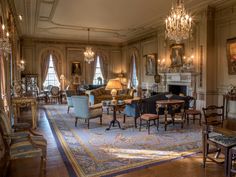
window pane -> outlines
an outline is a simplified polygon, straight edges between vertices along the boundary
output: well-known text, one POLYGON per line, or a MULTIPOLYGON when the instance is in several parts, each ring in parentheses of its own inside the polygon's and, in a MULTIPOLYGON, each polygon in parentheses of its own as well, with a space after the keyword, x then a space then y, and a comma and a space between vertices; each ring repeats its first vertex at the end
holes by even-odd
POLYGON ((100 60, 98 55, 97 59, 95 71, 93 82, 93 84, 103 84, 104 83, 104 79, 101 71, 100 64, 100 60))
POLYGON ((43 87, 47 87, 49 85, 59 86, 60 84, 55 72, 54 66, 53 65, 52 56, 50 55, 49 65, 48 72, 46 78, 46 79, 43 85, 45 86, 43 87))

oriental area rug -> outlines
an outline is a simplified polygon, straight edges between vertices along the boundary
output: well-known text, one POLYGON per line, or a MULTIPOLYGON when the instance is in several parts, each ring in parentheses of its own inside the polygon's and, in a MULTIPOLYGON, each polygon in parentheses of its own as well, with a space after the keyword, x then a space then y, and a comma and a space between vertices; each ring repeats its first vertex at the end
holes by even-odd
MULTIPOLYGON (((167 131, 164 131, 162 123, 158 132, 155 127, 151 127, 151 132, 149 136, 147 130, 144 126, 141 131, 134 127, 134 119, 128 116, 125 124, 121 123, 123 130, 113 126, 108 132, 106 129, 112 119, 112 112, 108 115, 104 111, 103 118, 103 124, 99 125, 99 118, 90 120, 90 129, 87 128, 87 125, 84 120, 79 120, 76 128, 74 125, 75 119, 74 116, 73 107, 67 115, 67 105, 46 105, 44 108, 58 146, 60 152, 71 177, 82 176, 86 177, 101 176, 113 176, 126 173, 135 170, 163 163, 198 153, 201 149, 201 128, 196 124, 184 125, 183 130, 179 124, 168 126, 167 131)), ((123 122, 123 116, 122 113, 117 115, 118 121, 123 122)))

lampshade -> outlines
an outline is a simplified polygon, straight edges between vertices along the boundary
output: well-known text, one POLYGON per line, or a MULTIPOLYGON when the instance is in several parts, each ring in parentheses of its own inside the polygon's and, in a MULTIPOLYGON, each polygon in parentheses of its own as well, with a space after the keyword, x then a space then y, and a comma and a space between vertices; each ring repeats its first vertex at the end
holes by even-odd
POLYGON ((109 90, 115 89, 118 90, 122 90, 122 86, 120 80, 116 79, 110 79, 107 84, 106 88, 104 89, 109 90))

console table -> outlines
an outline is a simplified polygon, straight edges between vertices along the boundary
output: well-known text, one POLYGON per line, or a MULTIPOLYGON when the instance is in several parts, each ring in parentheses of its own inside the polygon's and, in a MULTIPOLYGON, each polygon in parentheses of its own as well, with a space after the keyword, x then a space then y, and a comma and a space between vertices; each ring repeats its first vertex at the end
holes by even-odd
POLYGON ((236 101, 236 94, 226 94, 224 95, 223 96, 223 105, 225 109, 226 115, 225 113, 226 116, 226 120, 228 118, 228 114, 229 110, 228 111, 229 101, 236 101))
POLYGON ((19 109, 21 105, 29 105, 31 106, 32 116, 32 129, 36 129, 37 127, 37 105, 36 98, 34 97, 13 97, 12 99, 12 103, 14 114, 14 124, 18 123, 17 122, 18 117, 19 113, 19 109))

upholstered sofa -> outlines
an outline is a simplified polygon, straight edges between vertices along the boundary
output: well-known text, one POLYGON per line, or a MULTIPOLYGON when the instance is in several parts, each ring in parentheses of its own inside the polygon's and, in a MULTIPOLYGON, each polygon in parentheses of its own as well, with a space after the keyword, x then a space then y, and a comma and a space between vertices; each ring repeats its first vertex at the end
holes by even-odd
MULTIPOLYGON (((157 114, 156 103, 157 100, 165 100, 169 99, 165 96, 165 93, 160 93, 158 94, 157 94, 148 98, 146 98, 142 99, 143 103, 144 103, 142 108, 144 113, 146 113, 157 114)), ((137 101, 132 102, 134 103, 128 104, 127 104, 124 111, 124 115, 128 117, 133 117, 136 119, 138 116, 139 118, 139 112, 137 104, 137 101)), ((184 105, 184 109, 188 109, 189 107, 189 102, 191 97, 187 96, 185 96, 173 95, 170 99, 184 100, 185 101, 184 105)), ((158 113, 159 115, 163 115, 164 113, 164 108, 161 108, 158 113)), ((171 114, 172 110, 171 108, 167 111, 171 114)))
MULTIPOLYGON (((101 87, 90 91, 88 91, 85 93, 89 95, 89 101, 91 105, 95 104, 100 103, 104 100, 110 100, 112 99, 111 92, 110 90, 105 90, 105 87, 101 87)), ((118 91, 117 101, 118 100, 122 100, 129 99, 133 98, 135 90, 133 89, 124 89, 126 90, 118 91)))

